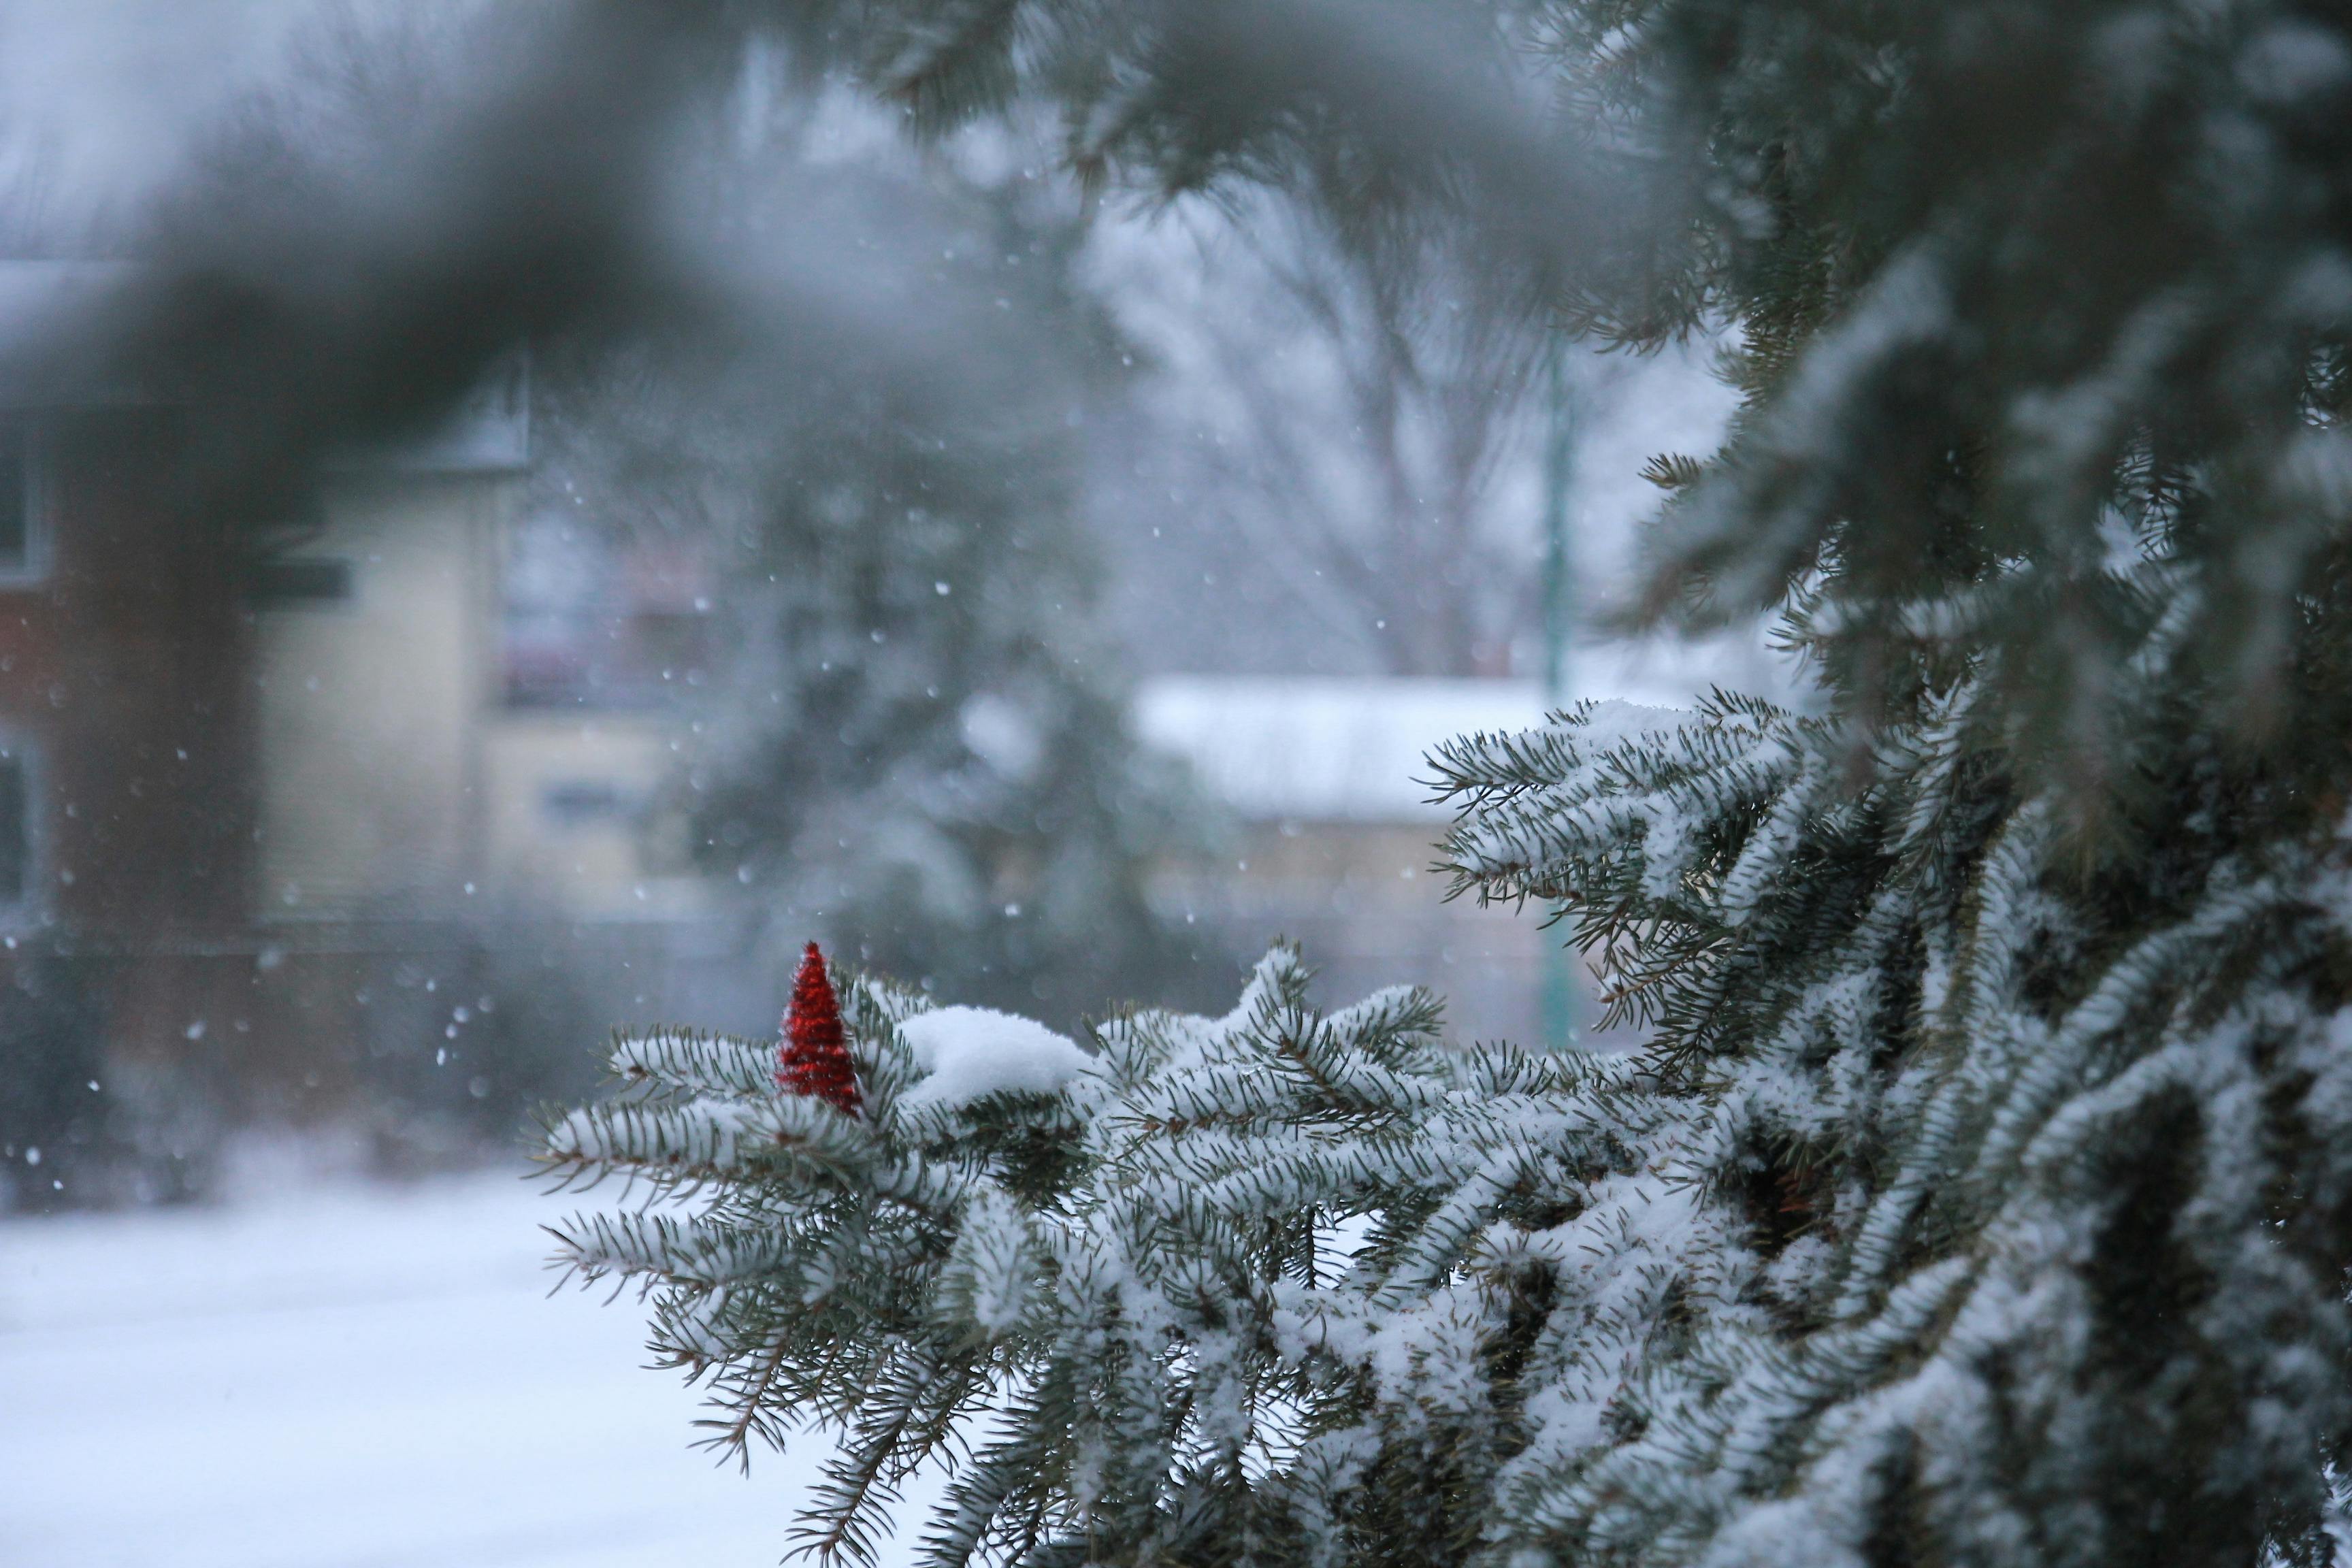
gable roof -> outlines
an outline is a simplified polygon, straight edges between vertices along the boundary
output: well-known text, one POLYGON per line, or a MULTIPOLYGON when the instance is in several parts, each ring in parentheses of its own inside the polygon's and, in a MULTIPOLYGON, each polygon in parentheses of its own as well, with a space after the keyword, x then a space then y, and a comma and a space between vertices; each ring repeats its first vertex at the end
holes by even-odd
POLYGON ((1518 731, 1540 725, 1546 717, 1540 689, 1535 682, 1475 679, 1171 676, 1146 680, 1137 690, 1134 716, 1144 742, 1188 762, 1207 788, 1238 814, 1255 820, 1378 822, 1441 821, 1447 814, 1429 801, 1427 752, 1447 739, 1472 731, 1518 731))

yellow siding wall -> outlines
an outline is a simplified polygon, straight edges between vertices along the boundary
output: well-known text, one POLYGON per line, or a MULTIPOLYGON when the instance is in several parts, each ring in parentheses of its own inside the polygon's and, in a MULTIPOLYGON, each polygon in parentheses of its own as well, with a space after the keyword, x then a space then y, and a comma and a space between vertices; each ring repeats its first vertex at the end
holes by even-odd
POLYGON ((484 864, 480 717, 495 695, 492 551, 502 510, 512 503, 514 480, 499 476, 410 477, 350 485, 331 498, 324 531, 298 553, 349 561, 353 592, 348 601, 265 608, 258 615, 262 913, 267 918, 431 918, 460 911, 484 864))

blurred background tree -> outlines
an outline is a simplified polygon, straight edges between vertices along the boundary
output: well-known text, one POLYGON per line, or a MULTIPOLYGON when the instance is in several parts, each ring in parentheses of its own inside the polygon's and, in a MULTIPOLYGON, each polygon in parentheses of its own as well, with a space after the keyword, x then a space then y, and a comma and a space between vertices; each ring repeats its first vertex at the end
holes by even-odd
POLYGON ((705 554, 713 585, 707 645, 680 653, 673 694, 700 715, 667 808, 681 816, 688 859, 736 892, 764 948, 782 963, 812 935, 925 986, 1070 1020, 1125 994, 1195 994, 1227 964, 1149 900, 1149 874, 1207 851, 1213 814, 1175 763, 1142 751, 1130 728, 1118 654, 1099 619, 1104 574, 1082 516, 1087 430, 1121 394, 1122 357, 1112 323, 1076 274, 1081 210, 1038 169, 1045 154, 1015 128, 922 156, 845 93, 805 99, 755 78, 730 101, 690 175, 718 244, 747 249, 786 225, 852 237, 868 285, 905 300, 906 328, 953 345, 957 363, 929 385, 876 378, 869 360, 813 364, 753 330, 677 333, 615 348, 556 346, 543 356, 539 507, 705 554))
POLYGON ((1110 505, 1181 531, 1209 581, 1172 581, 1173 570, 1137 570, 1121 612, 1143 624, 1139 634, 1189 668, 1317 666, 1336 672, 1462 678, 1528 673, 1542 623, 1540 580, 1526 569, 1543 552, 1540 445, 1555 394, 1586 397, 1607 366, 1583 353, 1559 385, 1539 373, 1551 340, 1527 279, 1477 253, 1469 232, 1429 225, 1400 234, 1361 233, 1308 197, 1263 189, 1173 204, 1151 226, 1107 236, 1092 268, 1148 360, 1136 403, 1141 430, 1114 447, 1103 481, 1110 505), (1273 633, 1242 640, 1226 635, 1217 604, 1248 607, 1273 633))

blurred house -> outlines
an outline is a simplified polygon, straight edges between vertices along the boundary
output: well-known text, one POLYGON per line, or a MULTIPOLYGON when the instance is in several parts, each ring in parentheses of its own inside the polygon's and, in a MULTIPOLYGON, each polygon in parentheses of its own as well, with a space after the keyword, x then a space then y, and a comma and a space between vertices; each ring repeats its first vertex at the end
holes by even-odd
POLYGON ((273 554, 252 607, 257 814, 254 917, 263 958, 285 972, 264 987, 296 993, 314 1031, 389 1056, 428 1042, 441 1068, 479 1097, 531 1076, 518 1049, 577 1056, 616 1022, 682 1016, 757 1028, 772 1003, 735 960, 734 934, 678 845, 666 843, 659 804, 690 715, 679 700, 697 682, 708 586, 694 558, 609 552, 596 536, 528 510, 529 396, 519 363, 488 384, 436 439, 352 460, 326 484, 320 524, 296 546, 273 554), (538 1006, 528 1044, 515 1039, 514 1007, 538 1006))
MULTIPOLYGON (((693 922, 709 912, 704 885, 655 849, 653 811, 686 719, 676 700, 688 685, 662 681, 646 667, 663 651, 685 648, 699 625, 679 632, 677 599, 693 566, 665 562, 648 593, 618 594, 600 562, 550 584, 548 521, 527 513, 528 400, 519 365, 468 405, 439 438, 350 464, 326 485, 320 524, 297 546, 273 554, 254 606, 260 840, 258 917, 275 930, 481 921, 488 914, 587 925, 693 922)), ((580 540, 573 553, 592 558, 594 542, 580 540)))
MULTIPOLYGON (((0 1091, 0 1159, 23 1165, 37 1136, 52 1141, 40 1185, 63 1181, 72 1160, 57 1140, 131 1142, 160 1162, 193 1156, 220 1124, 339 1114, 393 1083, 398 1103, 505 1127, 547 1074, 517 1052, 576 1058, 614 1021, 687 1006, 698 1018, 728 1014, 730 955, 699 883, 669 868, 653 811, 684 716, 626 681, 602 683, 585 655, 551 674, 550 638, 530 639, 528 575, 528 386, 518 361, 429 438, 350 456, 324 478, 315 515, 270 529, 200 519, 166 486, 191 426, 187 411, 137 389, 0 370, 0 1062, 39 1068, 44 1087, 0 1091)), ((646 592, 578 628, 600 646, 638 636, 637 665, 692 642, 691 563, 637 571, 646 592)), ((71 264, 0 263, 0 338, 118 286, 122 268, 71 264)))
MULTIPOLYGON (((192 412, 141 389, 30 374, 0 353, 0 1168, 22 1197, 35 1137, 51 1143, 39 1184, 68 1180, 57 1139, 128 1145, 171 1185, 219 1127, 262 1119, 323 1120, 390 1105, 399 1136, 506 1134, 520 1105, 590 1068, 589 1045, 616 1022, 669 1017, 761 1030, 776 999, 661 808, 710 662, 711 564, 688 546, 630 545, 532 503, 527 367, 510 363, 432 436, 342 458, 301 520, 205 519, 170 489, 192 412)), ((1559 1032, 1569 976, 1533 918, 1444 901, 1432 847, 1444 820, 1417 781, 1426 750, 1454 733, 1537 722, 1535 690, 1507 682, 1162 679, 1145 685, 1138 710, 1145 739, 1187 759, 1245 826, 1230 867, 1168 870, 1158 896, 1238 956, 1285 935, 1303 942, 1334 1002, 1403 980, 1437 986, 1461 1035, 1539 1040, 1559 1032)), ((121 283, 115 267, 0 263, 0 340, 121 283)))
POLYGON ((1461 1038, 1557 1039, 1575 1021, 1582 983, 1533 910, 1520 913, 1444 899, 1448 880, 1433 868, 1447 814, 1430 801, 1428 752, 1460 733, 1525 729, 1542 722, 1545 706, 1534 683, 1500 680, 1165 676, 1145 682, 1137 695, 1137 723, 1145 742, 1187 761, 1199 779, 1244 825, 1233 860, 1209 870, 1169 874, 1160 896, 1236 952, 1255 952, 1278 936, 1298 941, 1319 973, 1323 1002, 1344 1005, 1384 984, 1426 983, 1447 998, 1449 1027, 1461 1038))

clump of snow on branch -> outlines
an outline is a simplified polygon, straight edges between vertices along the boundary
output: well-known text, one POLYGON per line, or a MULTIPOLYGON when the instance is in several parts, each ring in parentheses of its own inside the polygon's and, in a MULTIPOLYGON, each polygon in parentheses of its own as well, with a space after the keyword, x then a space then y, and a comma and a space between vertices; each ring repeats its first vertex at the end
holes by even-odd
POLYGON ((1087 1068, 1090 1058, 1072 1040, 1030 1019, 986 1008, 952 1005, 909 1016, 898 1028, 915 1066, 925 1076, 901 1097, 901 1104, 965 1104, 992 1094, 1008 1092, 1055 1093, 1087 1068))
POLYGON ((572 1268, 651 1286, 656 1352, 711 1380, 721 1447, 824 1422, 842 1437, 803 1540, 822 1555, 865 1562, 913 1467, 951 1455, 952 1480, 926 1537, 929 1561, 1016 1560, 1079 1542, 1099 1560, 1191 1560, 1243 1539, 1268 1563, 1543 1559, 1739 1564, 1863 1560, 1889 1521, 1990 1561, 2081 1497, 2125 1498, 2099 1528, 2134 1532, 2170 1497, 2241 1486, 2319 1519, 2333 1506, 2310 1432, 2352 1429, 2338 1351, 2351 1342, 2333 1214, 2352 1213, 2352 1017, 2329 986, 2347 874, 2316 851, 2184 859, 2172 899, 2119 943, 2098 944, 2051 810, 1969 753, 1962 689, 1885 745, 1872 780, 1853 785, 1836 726, 1724 696, 1688 714, 1588 708, 1539 730, 1457 742, 1434 764, 1462 814, 1446 847, 1463 888, 1486 899, 1559 901, 1644 1045, 1613 1057, 1444 1043, 1433 997, 1397 989, 1328 1015, 1308 1005, 1304 961, 1277 948, 1222 1018, 1139 1012, 1096 1028, 1093 1053, 1026 1020, 931 1003, 872 979, 842 989, 867 1115, 780 1094, 713 1046, 625 1044, 617 1095, 552 1127, 546 1157, 567 1175, 624 1172, 696 1205, 575 1222, 563 1234, 572 1268))

